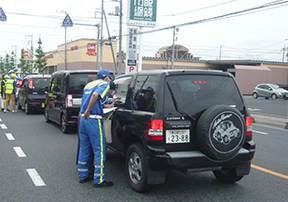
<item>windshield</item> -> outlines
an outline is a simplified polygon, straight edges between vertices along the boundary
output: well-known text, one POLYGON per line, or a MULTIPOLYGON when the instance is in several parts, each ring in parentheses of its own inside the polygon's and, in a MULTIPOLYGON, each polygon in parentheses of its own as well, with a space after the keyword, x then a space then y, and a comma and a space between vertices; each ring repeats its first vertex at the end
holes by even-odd
MULTIPOLYGON (((189 115, 194 116, 212 106, 220 104, 229 105, 237 108, 238 110, 243 111, 243 104, 241 96, 236 84, 232 78, 227 76, 205 75, 179 75, 175 76, 169 76, 165 78, 171 88, 178 106, 179 110, 183 111, 189 115)), ((164 111, 166 116, 177 113, 177 111, 167 84, 165 87, 165 100, 164 111)))

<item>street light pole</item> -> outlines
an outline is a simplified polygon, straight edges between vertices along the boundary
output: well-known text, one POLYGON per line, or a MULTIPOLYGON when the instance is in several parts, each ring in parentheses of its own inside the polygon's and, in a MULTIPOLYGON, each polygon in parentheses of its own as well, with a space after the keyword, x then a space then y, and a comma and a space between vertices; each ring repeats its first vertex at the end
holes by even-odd
POLYGON ((119 75, 121 75, 121 71, 122 55, 122 0, 120 0, 120 7, 119 22, 119 47, 118 62, 118 71, 119 75))

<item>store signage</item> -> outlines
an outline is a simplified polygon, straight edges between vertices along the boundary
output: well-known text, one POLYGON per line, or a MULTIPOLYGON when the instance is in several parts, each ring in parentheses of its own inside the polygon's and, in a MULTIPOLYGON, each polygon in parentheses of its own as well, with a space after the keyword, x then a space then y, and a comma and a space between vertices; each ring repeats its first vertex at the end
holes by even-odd
POLYGON ((94 43, 87 43, 87 50, 86 54, 89 56, 96 56, 97 52, 96 54, 96 44, 94 43))
POLYGON ((128 21, 128 25, 141 26, 155 27, 156 25, 156 18, 157 4, 157 0, 130 0, 128 11, 128 15, 129 17, 128 21))
POLYGON ((78 45, 74 45, 76 46, 72 46, 71 49, 70 47, 71 51, 76 50, 78 50, 78 45))
POLYGON ((138 71, 137 70, 136 66, 137 64, 137 44, 138 28, 128 28, 128 32, 127 33, 129 34, 127 38, 126 62, 125 73, 134 72, 138 71))

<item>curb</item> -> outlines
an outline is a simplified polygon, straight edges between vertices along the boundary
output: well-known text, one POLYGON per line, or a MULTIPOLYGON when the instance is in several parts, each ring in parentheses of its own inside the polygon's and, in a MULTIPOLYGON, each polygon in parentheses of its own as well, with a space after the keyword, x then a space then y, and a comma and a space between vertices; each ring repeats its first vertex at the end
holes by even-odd
POLYGON ((251 114, 251 118, 255 120, 255 123, 259 123, 275 126, 280 127, 286 129, 288 129, 288 123, 287 119, 278 117, 271 116, 267 116, 255 114, 251 114))

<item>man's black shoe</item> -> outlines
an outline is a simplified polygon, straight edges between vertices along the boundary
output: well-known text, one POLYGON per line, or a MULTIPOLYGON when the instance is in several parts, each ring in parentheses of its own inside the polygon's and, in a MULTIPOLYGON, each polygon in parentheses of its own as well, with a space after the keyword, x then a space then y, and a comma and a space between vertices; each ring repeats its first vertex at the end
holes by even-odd
POLYGON ((93 184, 93 187, 97 188, 110 187, 111 187, 115 184, 113 182, 109 181, 105 181, 107 180, 103 181, 102 183, 98 184, 93 184))
POLYGON ((93 176, 89 175, 87 178, 80 180, 79 179, 79 183, 83 183, 93 180, 93 176))

